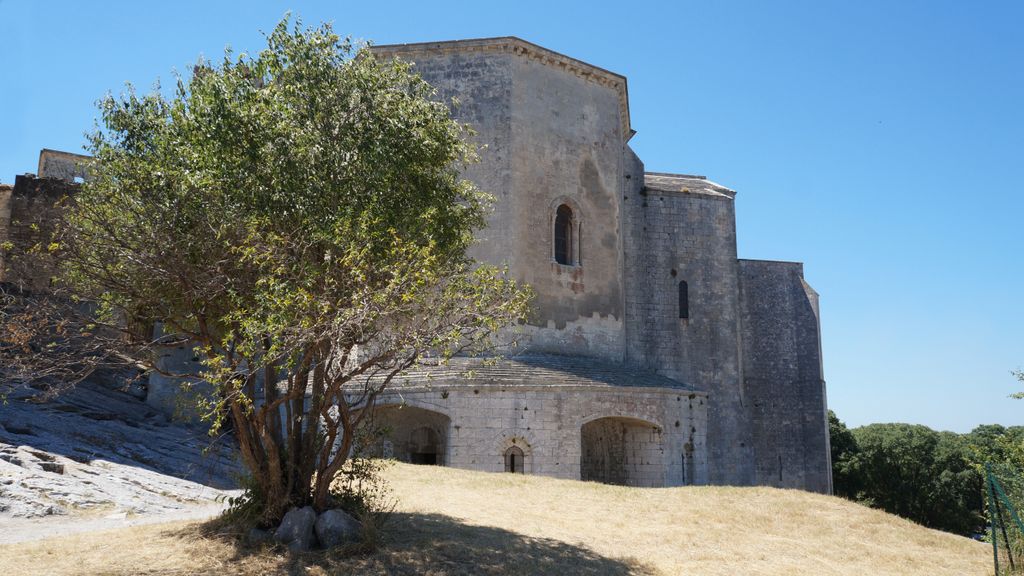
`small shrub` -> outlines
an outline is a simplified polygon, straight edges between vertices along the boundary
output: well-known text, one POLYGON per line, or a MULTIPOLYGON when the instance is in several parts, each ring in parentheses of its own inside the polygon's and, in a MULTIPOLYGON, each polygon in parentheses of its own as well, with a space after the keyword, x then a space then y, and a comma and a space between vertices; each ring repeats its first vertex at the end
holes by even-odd
POLYGON ((391 465, 391 461, 387 460, 359 457, 354 457, 347 462, 331 486, 331 494, 334 507, 340 508, 362 522, 365 532, 371 525, 378 532, 386 523, 397 503, 390 488, 382 476, 382 472, 391 465))
POLYGON ((220 518, 218 523, 222 527, 243 535, 250 527, 268 528, 260 525, 263 517, 263 504, 264 500, 259 493, 259 486, 249 475, 239 477, 239 485, 243 491, 237 496, 230 496, 217 499, 226 502, 228 506, 220 518))

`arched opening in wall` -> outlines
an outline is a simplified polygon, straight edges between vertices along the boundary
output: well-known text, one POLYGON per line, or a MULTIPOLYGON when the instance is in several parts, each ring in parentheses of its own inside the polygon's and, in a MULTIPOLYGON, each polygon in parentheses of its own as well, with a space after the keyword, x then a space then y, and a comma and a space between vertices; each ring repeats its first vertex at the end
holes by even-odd
POLYGON ((560 204, 556 210, 554 225, 554 259, 558 264, 567 265, 571 265, 575 264, 574 249, 575 251, 574 224, 575 224, 572 210, 565 204, 560 204))
POLYGON ((512 446, 505 451, 504 458, 504 468, 505 472, 514 473, 525 473, 525 455, 522 449, 517 446, 512 446))
POLYGON ((692 440, 684 444, 684 451, 682 455, 682 486, 691 485, 695 483, 696 473, 696 464, 694 460, 694 446, 692 440))
POLYGON ((686 281, 680 281, 678 285, 678 313, 680 319, 689 319, 688 291, 688 286, 686 281))
POLYGON ((662 486, 664 482, 664 467, 663 463, 664 445, 662 428, 644 420, 620 417, 604 417, 585 423, 581 428, 581 447, 580 476, 582 480, 630 486, 662 486))
POLYGON ((416 407, 400 405, 377 407, 374 413, 371 425, 375 434, 380 438, 371 451, 372 455, 380 457, 392 457, 400 461, 414 464, 435 465, 446 465, 450 421, 450 417, 438 412, 416 407))
POLYGON ((419 464, 434 465, 438 464, 438 456, 442 449, 439 442, 437 432, 428 426, 423 426, 412 431, 408 445, 410 462, 414 464, 419 464))

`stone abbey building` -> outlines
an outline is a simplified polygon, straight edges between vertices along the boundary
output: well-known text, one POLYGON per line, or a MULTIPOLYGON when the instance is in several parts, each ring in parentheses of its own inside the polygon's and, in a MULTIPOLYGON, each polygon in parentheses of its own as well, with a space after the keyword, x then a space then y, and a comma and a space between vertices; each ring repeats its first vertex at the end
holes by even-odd
MULTIPOLYGON (((537 299, 520 348, 497 363, 461 357, 444 366, 422 365, 402 376, 382 402, 379 419, 388 435, 381 450, 403 461, 499 472, 516 472, 639 486, 669 486, 710 484, 765 485, 831 492, 831 474, 825 387, 822 371, 817 294, 805 283, 800 263, 737 259, 733 191, 699 176, 647 172, 629 145, 632 131, 625 77, 512 37, 373 47, 376 57, 409 60, 445 101, 458 98, 455 116, 475 129, 482 159, 464 174, 498 200, 471 256, 508 267, 513 277, 532 286, 537 299)), ((26 224, 43 217, 49 179, 20 177, 13 189, 0 187, 0 240, 30 231, 26 224)), ((78 156, 44 150, 38 174, 69 180, 80 174, 78 156)), ((171 383, 152 377, 147 401, 164 408, 171 404, 171 383)), ((186 363, 192 352, 183 348, 169 353, 168 362, 186 363)))
POLYGON ((483 151, 466 176, 498 199, 472 256, 509 266, 512 276, 533 286, 537 296, 523 351, 493 366, 461 358, 444 367, 422 367, 406 375, 384 411, 391 437, 386 449, 401 460, 491 471, 508 471, 643 486, 706 484, 767 485, 830 492, 831 476, 825 388, 822 371, 817 295, 804 280, 800 263, 737 259, 734 192, 699 176, 647 172, 628 144, 632 134, 625 77, 512 37, 374 47, 376 57, 409 60, 446 102, 457 97, 456 118, 473 126, 483 151))

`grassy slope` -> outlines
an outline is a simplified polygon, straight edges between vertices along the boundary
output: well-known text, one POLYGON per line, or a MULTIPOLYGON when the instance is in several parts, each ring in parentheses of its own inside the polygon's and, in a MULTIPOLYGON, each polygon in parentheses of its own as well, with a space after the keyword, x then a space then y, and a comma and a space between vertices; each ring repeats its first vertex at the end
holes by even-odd
POLYGON ((991 570, 990 548, 967 539, 926 529, 895 517, 836 498, 793 491, 762 488, 717 488, 636 489, 526 476, 488 474, 442 468, 397 465, 387 473, 401 501, 389 530, 390 545, 371 556, 344 560, 320 554, 292 557, 282 553, 241 551, 220 540, 200 537, 194 527, 179 525, 154 526, 0 547, 0 574, 62 574, 95 573, 133 574, 220 573, 256 574, 274 572, 313 575, 331 573, 412 574, 637 574, 782 575, 861 574, 982 575, 991 570))

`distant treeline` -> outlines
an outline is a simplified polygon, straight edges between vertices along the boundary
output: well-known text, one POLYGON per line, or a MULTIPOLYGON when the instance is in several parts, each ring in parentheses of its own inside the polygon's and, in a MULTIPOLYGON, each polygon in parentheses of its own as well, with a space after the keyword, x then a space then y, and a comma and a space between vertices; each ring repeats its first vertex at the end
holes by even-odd
POLYGON ((899 424, 876 424, 850 429, 829 410, 830 433, 834 490, 836 495, 855 500, 914 521, 929 527, 964 535, 983 533, 986 525, 983 495, 985 462, 991 462, 1005 468, 1024 471, 1024 426, 983 425, 966 434, 935 431, 923 425, 899 424))

